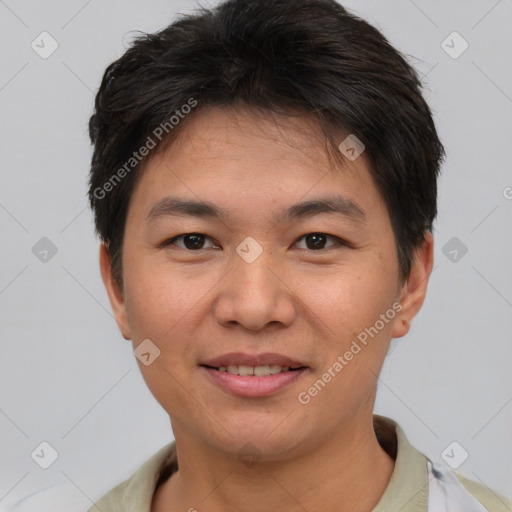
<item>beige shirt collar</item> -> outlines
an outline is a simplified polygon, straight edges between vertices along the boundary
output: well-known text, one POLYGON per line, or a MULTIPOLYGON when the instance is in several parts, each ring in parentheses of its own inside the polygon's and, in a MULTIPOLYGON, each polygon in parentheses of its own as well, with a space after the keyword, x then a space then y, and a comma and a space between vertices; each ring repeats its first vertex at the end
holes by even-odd
POLYGON ((379 437, 378 426, 383 425, 392 428, 396 436, 397 450, 394 470, 385 492, 372 512, 428 512, 428 495, 427 458, 410 444, 400 426, 393 420, 384 416, 374 415, 374 427, 381 445, 389 453, 385 444, 390 436, 379 437))

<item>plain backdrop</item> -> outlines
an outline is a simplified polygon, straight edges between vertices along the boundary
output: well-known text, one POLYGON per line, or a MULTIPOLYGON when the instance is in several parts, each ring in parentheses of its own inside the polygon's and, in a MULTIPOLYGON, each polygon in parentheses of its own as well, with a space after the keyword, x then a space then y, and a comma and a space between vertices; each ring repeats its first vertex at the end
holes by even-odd
MULTIPOLYGON (((0 375, 0 509, 7 509, 23 498, 56 484, 55 495, 68 504, 67 510, 83 510, 119 482, 129 477, 147 458, 173 439, 168 417, 146 387, 133 356, 131 343, 123 339, 113 319, 98 268, 98 248, 86 195, 91 150, 86 127, 104 68, 123 53, 136 30, 154 31, 168 25, 178 12, 191 12, 195 4, 189 1, 139 0, 51 0, 0 0, 0 173, 0 306, 1 338, 0 375), (47 442, 59 456, 47 470, 36 463, 38 453, 52 454, 47 442), (45 59, 40 55, 57 44, 58 48, 45 59), (40 246, 48 250, 41 261, 40 246)), ((425 303, 406 337, 395 340, 380 377, 376 412, 396 419, 413 445, 433 460, 443 463, 442 452, 454 441, 469 454, 457 472, 512 497, 512 272, 512 65, 512 1, 352 0, 342 4, 378 27, 421 73, 447 157, 439 184, 439 214, 435 226, 435 263, 425 303)))

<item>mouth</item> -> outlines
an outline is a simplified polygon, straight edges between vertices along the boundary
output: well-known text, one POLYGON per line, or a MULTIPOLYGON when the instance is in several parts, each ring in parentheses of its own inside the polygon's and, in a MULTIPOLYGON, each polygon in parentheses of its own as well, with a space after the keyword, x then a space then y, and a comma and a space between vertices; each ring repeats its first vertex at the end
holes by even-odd
POLYGON ((303 364, 303 360, 292 358, 283 354, 266 352, 257 354, 253 354, 246 352, 231 352, 206 360, 201 361, 200 367, 209 382, 222 391, 238 397, 265 397, 276 394, 291 386, 311 371, 310 367, 303 364))
POLYGON ((310 371, 310 368, 306 366, 288 366, 275 364, 254 366, 240 365, 222 365, 218 367, 210 365, 202 364, 200 366, 204 372, 209 383, 224 392, 236 397, 251 398, 259 398, 268 397, 279 393, 296 383, 310 371))
POLYGON ((254 366, 242 365, 222 365, 217 367, 204 364, 203 367, 234 375, 260 377, 265 377, 282 373, 298 371, 309 367, 300 365, 291 366, 275 364, 254 366))

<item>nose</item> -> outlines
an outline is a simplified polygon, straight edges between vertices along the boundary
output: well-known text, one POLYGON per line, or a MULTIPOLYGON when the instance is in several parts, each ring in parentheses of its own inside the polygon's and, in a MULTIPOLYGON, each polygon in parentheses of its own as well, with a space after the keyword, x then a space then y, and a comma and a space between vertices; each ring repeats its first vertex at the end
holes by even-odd
POLYGON ((258 331, 272 324, 280 324, 284 326, 289 326, 293 323, 296 313, 296 300, 293 292, 282 271, 280 272, 278 266, 263 252, 256 260, 249 263, 235 253, 233 260, 233 266, 217 288, 218 293, 214 305, 214 313, 218 322, 224 326, 236 324, 253 331, 258 331))

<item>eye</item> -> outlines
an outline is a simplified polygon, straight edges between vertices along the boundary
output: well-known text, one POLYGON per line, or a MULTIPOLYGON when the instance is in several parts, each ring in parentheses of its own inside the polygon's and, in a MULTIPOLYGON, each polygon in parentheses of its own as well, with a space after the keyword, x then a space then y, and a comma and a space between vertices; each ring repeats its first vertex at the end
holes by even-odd
MULTIPOLYGON (((166 247, 171 245, 175 245, 182 249, 193 251, 210 248, 218 248, 220 247, 212 242, 210 246, 211 247, 205 246, 205 241, 212 239, 202 233, 187 233, 172 238, 163 242, 160 247, 166 247), (180 245, 176 242, 182 242, 184 245, 180 245)), ((349 246, 348 243, 337 237, 319 232, 314 232, 301 236, 298 241, 305 239, 306 247, 298 247, 301 249, 311 250, 317 252, 337 246, 349 246), (327 239, 330 239, 334 241, 330 246, 325 247, 327 239)))
MULTIPOLYGON (((187 233, 172 238, 163 242, 161 246, 164 247, 171 245, 178 245, 180 248, 189 250, 194 251, 209 247, 204 247, 205 240, 211 240, 206 235, 199 233, 187 233), (183 241, 184 246, 180 246, 174 242, 179 241, 183 241)), ((212 243, 213 248, 219 247, 212 243)))
POLYGON ((342 245, 348 246, 348 244, 341 239, 332 235, 329 235, 324 233, 314 232, 302 236, 299 240, 305 239, 306 243, 306 249, 309 249, 315 251, 326 249, 325 244, 327 239, 335 240, 331 246, 327 247, 327 249, 337 245, 339 246, 342 245))

